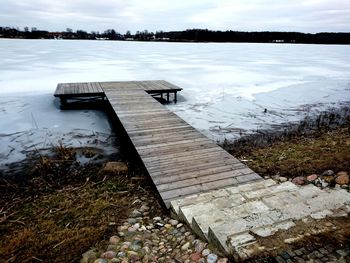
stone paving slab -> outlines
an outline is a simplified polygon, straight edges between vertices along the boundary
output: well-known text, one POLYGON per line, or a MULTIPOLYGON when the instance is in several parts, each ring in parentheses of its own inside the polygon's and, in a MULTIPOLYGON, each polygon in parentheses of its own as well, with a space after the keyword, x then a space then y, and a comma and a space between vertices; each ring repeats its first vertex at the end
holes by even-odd
POLYGON ((172 210, 185 222, 190 225, 197 234, 219 248, 227 255, 239 260, 247 257, 252 251, 248 251, 256 241, 255 236, 266 237, 271 236, 279 230, 287 230, 295 225, 294 221, 307 218, 320 219, 327 217, 346 216, 350 209, 350 195, 347 191, 339 189, 335 190, 321 190, 314 185, 298 186, 290 182, 278 184, 270 179, 233 187, 230 187, 176 200, 171 203, 172 210))

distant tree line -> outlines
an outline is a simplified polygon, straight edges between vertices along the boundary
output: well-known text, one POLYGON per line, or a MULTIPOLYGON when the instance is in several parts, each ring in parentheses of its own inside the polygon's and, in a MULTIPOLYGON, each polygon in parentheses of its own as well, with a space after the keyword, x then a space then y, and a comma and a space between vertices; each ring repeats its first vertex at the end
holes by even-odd
POLYGON ((78 30, 74 32, 72 29, 68 28, 64 31, 60 32, 51 32, 42 30, 38 30, 35 26, 30 29, 26 26, 22 31, 18 28, 4 27, 0 27, 0 37, 5 38, 12 38, 35 39, 83 39, 90 40, 101 39, 118 40, 122 40, 124 39, 123 35, 119 34, 113 29, 108 29, 102 33, 93 31, 89 33, 83 30, 78 30))
POLYGON ((160 32, 156 33, 156 38, 163 39, 168 39, 172 41, 183 41, 206 42, 244 42, 267 43, 275 42, 276 43, 298 43, 331 44, 350 44, 350 33, 318 33, 314 34, 295 32, 251 32, 229 31, 213 31, 205 29, 192 29, 184 31, 160 32))
POLYGON ((101 33, 93 31, 89 32, 82 30, 78 30, 74 31, 69 28, 61 32, 51 32, 37 29, 33 26, 30 30, 27 26, 22 30, 18 28, 8 27, 0 27, 0 38, 7 38, 40 39, 59 39, 112 40, 158 41, 189 42, 244 42, 267 43, 299 43, 322 44, 350 44, 350 33, 318 33, 314 34, 295 32, 253 32, 231 31, 214 31, 206 29, 191 29, 183 31, 172 31, 168 32, 158 31, 154 33, 147 30, 142 31, 138 31, 133 35, 129 30, 124 34, 119 33, 112 29, 108 29, 101 33))

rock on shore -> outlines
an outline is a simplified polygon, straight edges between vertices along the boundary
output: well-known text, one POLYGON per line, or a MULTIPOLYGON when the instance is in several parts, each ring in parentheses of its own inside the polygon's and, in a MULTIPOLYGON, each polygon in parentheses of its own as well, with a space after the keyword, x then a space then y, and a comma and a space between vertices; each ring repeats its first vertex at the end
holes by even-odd
POLYGON ((132 210, 129 217, 123 224, 117 227, 115 235, 111 236, 109 240, 109 244, 103 252, 92 249, 86 252, 82 256, 81 263, 105 263, 114 262, 118 263, 139 262, 145 263, 150 262, 181 262, 188 263, 192 262, 207 263, 223 263, 228 262, 228 258, 222 258, 209 247, 207 243, 193 234, 189 228, 180 222, 163 214, 158 216, 150 216, 152 209, 152 204, 157 201, 152 198, 139 198, 132 203, 138 203, 138 208, 132 210))

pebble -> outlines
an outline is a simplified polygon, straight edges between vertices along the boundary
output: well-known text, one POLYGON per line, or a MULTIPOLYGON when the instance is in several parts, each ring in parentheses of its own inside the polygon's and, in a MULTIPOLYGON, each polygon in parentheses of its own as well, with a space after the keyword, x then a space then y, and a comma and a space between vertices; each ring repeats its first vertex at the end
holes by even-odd
POLYGON ((284 177, 279 177, 278 181, 279 179, 279 182, 284 183, 282 182, 287 182, 288 180, 288 178, 284 177))
POLYGON ((176 225, 176 228, 180 228, 184 225, 181 223, 180 223, 176 225))
POLYGON ((145 212, 150 210, 150 207, 146 205, 142 205, 140 208, 140 211, 145 212))
POLYGON ((179 222, 177 220, 171 219, 169 220, 169 224, 171 224, 173 226, 177 226, 179 222))
POLYGON ((302 238, 300 237, 296 237, 294 238, 288 238, 284 240, 285 245, 286 244, 290 244, 295 243, 295 242, 300 240, 302 238))
POLYGON ((346 185, 349 184, 349 176, 347 172, 342 171, 342 172, 337 173, 337 176, 335 180, 336 183, 342 186, 342 185, 346 185))
POLYGON ((201 242, 197 242, 199 243, 195 244, 195 251, 199 253, 203 253, 202 252, 205 248, 206 247, 206 243, 201 242))
POLYGON ((312 182, 314 182, 318 177, 318 175, 316 174, 312 174, 308 176, 307 176, 306 180, 311 183, 312 182))
POLYGON ((297 176, 299 177, 296 177, 292 179, 292 183, 296 184, 297 185, 304 185, 305 183, 305 178, 301 176, 297 176))
POLYGON ((321 180, 320 179, 321 187, 322 188, 324 188, 328 186, 330 184, 326 182, 327 181, 321 180))
POLYGON ((145 246, 144 248, 143 246, 143 252, 146 254, 150 254, 151 251, 149 247, 145 246))
POLYGON ((128 247, 132 244, 131 243, 130 241, 126 241, 121 244, 128 247))
POLYGON ((220 259, 208 249, 206 249, 207 244, 202 240, 197 238, 184 224, 173 218, 156 216, 157 217, 149 217, 147 211, 153 211, 154 200, 145 199, 141 201, 139 199, 135 202, 140 204, 140 208, 132 210, 128 218, 116 228, 117 235, 112 235, 109 239, 109 244, 105 252, 97 254, 98 250, 90 250, 83 254, 81 261, 83 263, 92 263, 90 262, 103 263, 111 262, 120 263, 126 263, 135 262, 139 263, 162 262, 177 262, 222 263, 227 263, 226 259, 220 259))
POLYGON ((170 224, 165 224, 164 227, 168 229, 172 228, 172 225, 170 224))
POLYGON ((211 253, 210 249, 205 249, 202 251, 202 255, 205 257, 207 256, 211 253))
POLYGON ((181 246, 181 250, 185 251, 189 249, 190 245, 190 242, 189 242, 185 243, 185 244, 181 246))
POLYGON ((334 171, 332 170, 328 170, 324 171, 321 175, 322 176, 333 176, 334 175, 334 171))
POLYGON ((153 220, 153 222, 158 222, 162 220, 161 217, 154 217, 153 220))
POLYGON ((156 227, 161 228, 165 225, 159 222, 158 221, 155 225, 156 227))
POLYGON ((136 229, 140 228, 140 224, 138 223, 137 223, 132 226, 132 227, 136 229))
POLYGON ((111 236, 109 240, 109 243, 113 245, 114 245, 120 242, 120 238, 117 236, 111 236))
POLYGON ((137 228, 131 227, 129 227, 128 230, 128 232, 133 232, 137 231, 137 228))
POLYGON ((208 255, 207 258, 207 263, 216 263, 218 259, 218 256, 215 254, 212 253, 208 255))
POLYGON ((84 263, 89 263, 95 261, 96 257, 97 259, 96 251, 97 250, 94 249, 90 250, 84 253, 82 256, 83 257, 81 261, 79 262, 84 263))
POLYGON ((131 216, 131 217, 135 218, 143 216, 141 215, 143 214, 139 211, 135 209, 135 210, 132 211, 131 216))
POLYGON ((128 248, 131 250, 136 252, 140 250, 142 248, 140 244, 139 243, 135 243, 135 242, 128 248))
POLYGON ((334 226, 331 222, 327 222, 326 221, 325 226, 330 227, 334 226))
POLYGON ((148 229, 143 225, 137 230, 142 231, 146 231, 148 229))
POLYGON ((194 253, 190 255, 190 259, 193 261, 197 261, 196 262, 202 257, 200 253, 196 252, 197 253, 194 253))
POLYGON ((120 232, 124 231, 128 229, 128 226, 122 225, 124 226, 119 226, 117 229, 118 232, 120 232))
POLYGON ((137 252, 130 250, 128 252, 127 250, 127 255, 130 256, 138 256, 137 252))
POLYGON ((116 252, 112 251, 108 251, 104 252, 101 256, 101 258, 106 259, 111 259, 115 257, 116 257, 116 252))
POLYGON ((333 175, 329 176, 322 176, 322 180, 328 183, 328 184, 333 183, 335 178, 334 177, 333 175))
POLYGON ((135 218, 128 218, 127 221, 129 224, 133 224, 137 223, 138 220, 135 218))

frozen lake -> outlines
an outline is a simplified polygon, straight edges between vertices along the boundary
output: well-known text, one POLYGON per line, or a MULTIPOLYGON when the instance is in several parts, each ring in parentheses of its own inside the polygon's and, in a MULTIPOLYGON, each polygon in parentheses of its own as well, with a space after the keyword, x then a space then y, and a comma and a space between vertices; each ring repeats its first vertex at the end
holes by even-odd
POLYGON ((276 124, 298 120, 311 111, 316 111, 348 101, 350 97, 350 46, 228 43, 172 43, 50 40, 12 40, 0 39, 0 165, 25 157, 27 151, 56 144, 61 141, 68 145, 93 145, 97 142, 109 140, 111 133, 111 129, 103 113, 95 111, 72 111, 60 112, 57 101, 52 96, 57 84, 61 82, 113 81, 164 79, 183 88, 178 103, 167 106, 193 126, 215 140, 233 139, 241 132, 249 132, 276 124))

